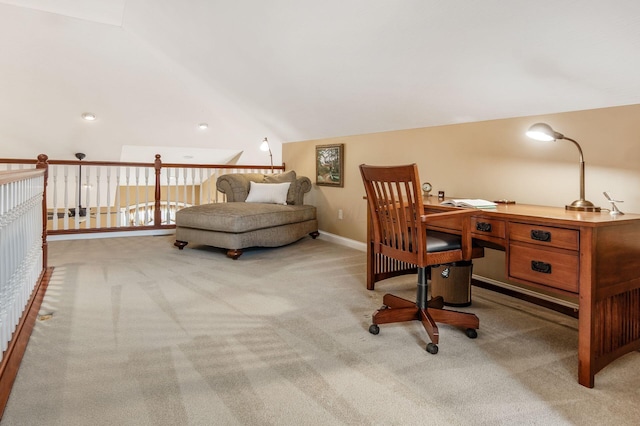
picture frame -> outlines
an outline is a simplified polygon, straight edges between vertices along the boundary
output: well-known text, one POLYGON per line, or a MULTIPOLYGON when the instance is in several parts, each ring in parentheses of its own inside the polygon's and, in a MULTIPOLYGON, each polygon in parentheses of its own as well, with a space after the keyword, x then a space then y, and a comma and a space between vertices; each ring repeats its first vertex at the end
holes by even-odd
POLYGON ((344 144, 332 144, 328 145, 316 145, 316 185, 323 186, 344 187, 344 144))

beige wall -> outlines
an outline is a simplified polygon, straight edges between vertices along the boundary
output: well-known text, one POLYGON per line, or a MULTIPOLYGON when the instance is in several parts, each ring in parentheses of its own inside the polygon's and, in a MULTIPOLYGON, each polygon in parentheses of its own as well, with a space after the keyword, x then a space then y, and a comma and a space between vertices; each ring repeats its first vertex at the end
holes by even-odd
MULTIPOLYGON (((385 165, 417 163, 422 181, 431 181, 435 191, 444 190, 447 196, 463 198, 512 199, 520 203, 563 206, 579 198, 578 150, 570 141, 538 142, 529 139, 524 135, 529 126, 537 122, 546 122, 559 132, 578 141, 584 153, 586 168, 586 198, 602 207, 610 207, 601 192, 606 191, 625 202, 619 206, 623 211, 640 213, 640 105, 628 106, 415 129, 289 143, 283 144, 283 160, 288 168, 315 181, 315 145, 345 143, 344 188, 314 186, 305 201, 318 207, 320 230, 364 242, 366 230, 366 205, 363 198, 364 191, 358 168, 361 163, 385 165), (338 220, 338 209, 343 209, 343 220, 338 220)), ((486 260, 475 262, 475 273, 504 281, 501 253, 490 253, 486 260)))

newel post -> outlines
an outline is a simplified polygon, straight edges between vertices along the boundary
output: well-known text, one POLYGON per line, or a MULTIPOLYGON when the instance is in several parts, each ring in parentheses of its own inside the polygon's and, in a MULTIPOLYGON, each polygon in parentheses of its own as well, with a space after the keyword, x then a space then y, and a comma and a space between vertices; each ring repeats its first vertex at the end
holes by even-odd
POLYGON ((44 183, 43 188, 42 211, 42 226, 43 224, 42 233, 42 241, 43 263, 43 269, 46 269, 48 267, 47 254, 47 223, 48 219, 47 208, 47 192, 46 190, 48 182, 48 156, 44 154, 40 154, 37 158, 36 169, 44 169, 44 183))
POLYGON ((154 167, 155 169, 155 190, 154 199, 155 203, 154 210, 154 227, 161 227, 161 202, 160 204, 161 196, 161 188, 160 184, 162 163, 160 154, 156 154, 155 157, 154 167))

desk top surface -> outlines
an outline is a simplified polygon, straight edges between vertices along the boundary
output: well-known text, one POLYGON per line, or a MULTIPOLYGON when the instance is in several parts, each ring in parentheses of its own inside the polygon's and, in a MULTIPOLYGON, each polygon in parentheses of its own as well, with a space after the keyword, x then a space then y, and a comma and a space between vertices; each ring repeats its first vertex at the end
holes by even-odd
MULTIPOLYGON (((562 207, 543 206, 523 204, 498 204, 495 209, 476 209, 480 215, 499 218, 502 217, 517 218, 535 220, 542 220, 551 222, 568 223, 585 226, 610 226, 618 223, 623 224, 636 221, 640 221, 640 214, 627 213, 623 215, 610 215, 608 211, 596 212, 586 212, 570 211, 562 207)), ((433 195, 423 197, 424 206, 445 211, 454 207, 441 206, 438 197, 433 195)))

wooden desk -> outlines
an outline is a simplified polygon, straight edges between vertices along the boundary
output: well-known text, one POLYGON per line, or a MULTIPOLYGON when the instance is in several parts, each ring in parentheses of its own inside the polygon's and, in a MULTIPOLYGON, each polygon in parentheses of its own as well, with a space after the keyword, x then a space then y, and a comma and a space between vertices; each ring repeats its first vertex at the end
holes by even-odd
MULTIPOLYGON (((559 294, 577 296, 579 305, 578 334, 578 381, 582 386, 593 387, 595 374, 614 360, 631 351, 640 349, 640 214, 612 216, 607 212, 573 212, 557 207, 512 204, 499 206, 494 210, 479 210, 472 218, 472 230, 474 241, 487 247, 504 250, 506 254, 506 268, 508 279, 559 294)), ((411 267, 374 255, 369 244, 367 262, 367 288, 373 290, 376 281, 409 272, 411 267)), ((451 209, 439 205, 437 197, 424 197, 426 213, 451 209)), ((455 226, 440 223, 437 229, 456 233, 455 226)))

